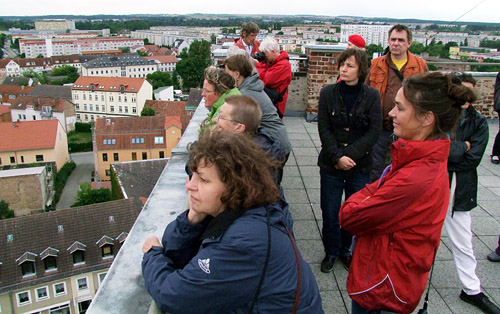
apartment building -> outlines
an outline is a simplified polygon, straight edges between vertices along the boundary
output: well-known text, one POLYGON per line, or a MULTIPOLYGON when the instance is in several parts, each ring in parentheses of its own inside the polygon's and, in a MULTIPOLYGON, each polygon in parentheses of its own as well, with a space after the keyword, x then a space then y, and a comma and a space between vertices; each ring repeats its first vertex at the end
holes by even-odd
POLYGON ((122 77, 145 78, 147 74, 150 74, 158 71, 158 64, 154 61, 140 56, 134 53, 135 54, 128 54, 121 56, 101 56, 87 62, 82 65, 82 76, 99 76, 122 77))
POLYGON ((341 24, 341 31, 340 42, 347 42, 350 35, 354 34, 358 34, 362 36, 366 41, 366 45, 375 44, 382 45, 384 48, 388 42, 388 32, 393 25, 384 25, 362 24, 341 24))
POLYGON ((98 37, 94 38, 64 39, 57 38, 35 39, 23 39, 19 40, 20 53, 25 53, 26 58, 35 58, 40 55, 44 57, 50 57, 56 55, 63 55, 82 54, 88 52, 108 51, 113 50, 119 50, 122 48, 129 48, 133 50, 141 48, 144 44, 142 39, 136 39, 124 37, 98 37))
POLYGON ((94 121, 98 118, 123 116, 121 117, 126 117, 139 116, 143 108, 146 101, 152 99, 153 92, 152 85, 143 78, 126 78, 95 76, 80 76, 72 87, 72 100, 76 107, 76 120, 79 122, 85 122, 94 121))
POLYGON ((0 142, 0 166, 14 166, 37 163, 40 164, 47 164, 51 163, 55 164, 56 170, 60 169, 69 159, 67 136, 62 125, 56 118, 52 120, 28 121, 5 122, 0 124, 0 134, 2 134, 2 139, 0 142))
POLYGON ((68 209, 3 220, 0 230, 0 287, 0 313, 85 313, 128 234, 142 206, 135 199, 125 199, 68 209))
POLYGON ((126 118, 115 118, 97 119, 93 132, 94 148, 94 160, 95 170, 101 180, 110 180, 110 167, 112 163, 118 162, 164 158, 170 158, 172 149, 176 146, 181 137, 181 124, 180 117, 150 116, 126 118))
POLYGON ((158 68, 159 71, 172 73, 175 70, 177 62, 179 61, 176 56, 172 55, 154 55, 156 56, 153 56, 143 57, 148 60, 151 60, 157 64, 158 68))
POLYGON ((12 121, 31 121, 44 120, 57 119, 60 123, 67 134, 69 132, 75 129, 76 116, 75 105, 66 99, 60 98, 27 96, 23 96, 13 100, 11 107, 11 113, 12 121))

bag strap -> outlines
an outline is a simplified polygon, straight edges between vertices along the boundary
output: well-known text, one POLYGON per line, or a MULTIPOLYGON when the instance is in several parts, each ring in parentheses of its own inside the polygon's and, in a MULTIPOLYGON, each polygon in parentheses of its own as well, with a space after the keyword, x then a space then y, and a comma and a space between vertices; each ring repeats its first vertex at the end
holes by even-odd
POLYGON ((269 210, 266 205, 266 211, 268 240, 266 256, 265 262, 256 293, 254 296, 251 307, 250 306, 249 314, 251 314, 255 305, 261 290, 265 275, 268 265, 270 256, 271 244, 271 232, 270 217, 269 210))
POLYGON ((286 230, 293 247, 296 258, 297 266, 298 277, 297 282, 297 286, 296 295, 293 308, 292 309, 292 314, 296 314, 299 303, 301 288, 301 270, 300 259, 298 253, 298 251, 292 236, 288 228, 286 226, 286 230))
POLYGON ((404 78, 400 71, 395 69, 395 68, 390 67, 395 73, 397 76, 401 81, 401 83, 404 79, 404 78))
POLYGON ((437 250, 438 248, 435 249, 435 253, 434 255, 430 273, 428 283, 427 292, 424 301, 422 309, 417 313, 419 313, 423 312, 427 310, 429 296, 431 280, 432 280, 432 276, 434 268, 434 264, 437 253, 437 250))

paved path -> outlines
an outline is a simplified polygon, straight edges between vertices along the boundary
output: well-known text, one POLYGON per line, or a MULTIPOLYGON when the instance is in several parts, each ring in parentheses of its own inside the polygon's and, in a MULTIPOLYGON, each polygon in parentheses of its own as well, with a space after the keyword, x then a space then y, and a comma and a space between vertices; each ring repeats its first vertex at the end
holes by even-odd
MULTIPOLYGON (((340 263, 335 263, 333 273, 325 274, 320 272, 320 263, 324 255, 321 239, 321 223, 319 169, 316 165, 318 154, 321 146, 317 129, 317 123, 308 123, 302 118, 286 117, 284 121, 294 150, 285 168, 282 185, 294 219, 294 231, 301 253, 312 268, 317 280, 322 296, 325 313, 350 313, 351 302, 346 290, 346 282, 347 272, 340 263)), ((489 157, 495 136, 498 130, 498 120, 491 120, 490 125, 490 140, 484 157, 479 168, 479 180, 478 207, 472 211, 474 236, 473 241, 475 254, 478 261, 477 274, 481 280, 483 291, 493 299, 496 304, 500 306, 500 263, 492 263, 486 260, 486 255, 496 247, 500 228, 500 165, 492 165, 489 157)), ((442 241, 436 259, 430 294, 429 313, 482 313, 476 308, 459 300, 460 285, 445 233, 443 229, 442 241)))
POLYGON ((64 209, 69 208, 76 202, 75 198, 81 184, 86 182, 91 183, 91 174, 94 169, 94 161, 92 152, 87 152, 85 153, 79 153, 71 154, 71 159, 76 162, 76 167, 68 178, 64 188, 60 199, 56 206, 56 210, 64 209))

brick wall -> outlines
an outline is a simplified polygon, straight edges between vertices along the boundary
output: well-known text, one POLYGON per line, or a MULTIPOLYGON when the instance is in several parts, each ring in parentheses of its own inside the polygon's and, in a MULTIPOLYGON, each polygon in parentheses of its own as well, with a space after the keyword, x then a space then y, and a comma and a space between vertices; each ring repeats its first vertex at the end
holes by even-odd
POLYGON ((306 53, 308 56, 308 61, 307 82, 306 86, 307 90, 307 94, 306 109, 307 113, 317 113, 318 103, 320 90, 326 85, 333 83, 338 76, 338 66, 335 61, 344 49, 340 47, 324 46, 313 46, 306 48, 306 53))
POLYGON ((0 184, 2 187, 0 190, 0 199, 6 201, 9 205, 9 209, 14 210, 15 216, 30 215, 32 211, 43 210, 44 204, 40 179, 37 175, 26 175, 22 176, 17 176, 0 178, 0 184))
POLYGON ((496 73, 475 73, 473 74, 477 82, 476 87, 475 87, 478 97, 478 99, 474 105, 477 110, 487 118, 496 118, 498 117, 496 113, 493 109, 493 94, 495 81, 496 77, 496 73))

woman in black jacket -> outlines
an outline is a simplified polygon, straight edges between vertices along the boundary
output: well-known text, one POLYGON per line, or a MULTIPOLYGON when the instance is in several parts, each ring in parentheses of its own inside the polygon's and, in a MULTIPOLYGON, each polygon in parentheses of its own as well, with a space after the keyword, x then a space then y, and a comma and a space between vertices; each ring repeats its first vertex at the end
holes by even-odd
POLYGON ((371 150, 379 135, 382 123, 380 96, 377 90, 364 84, 365 79, 369 71, 367 54, 359 48, 345 50, 338 58, 340 77, 341 81, 337 84, 325 86, 321 91, 318 108, 318 127, 322 148, 317 162, 320 168, 321 188, 320 192, 323 223, 322 231, 325 256, 321 264, 321 271, 326 273, 331 271, 336 258, 340 258, 348 269, 351 255, 350 249, 352 237, 349 233, 341 229, 338 218, 343 193, 345 190, 345 199, 365 186, 369 181, 369 172, 372 165, 371 150))
MULTIPOLYGON (((462 117, 451 137, 450 153, 448 159, 448 169, 450 180, 450 203, 444 224, 452 251, 457 272, 463 288, 460 294, 460 299, 477 307, 486 313, 500 313, 500 309, 494 304, 481 292, 480 281, 475 272, 477 263, 474 254, 472 244, 471 216, 469 211, 477 206, 477 199, 478 179, 477 170, 486 148, 489 136, 488 124, 484 116, 477 112, 469 102, 462 106, 462 117)), ((458 73, 454 79, 473 90, 476 81, 470 74, 458 73)))

